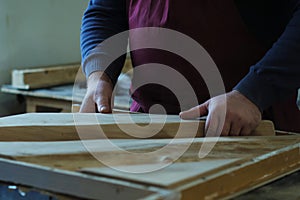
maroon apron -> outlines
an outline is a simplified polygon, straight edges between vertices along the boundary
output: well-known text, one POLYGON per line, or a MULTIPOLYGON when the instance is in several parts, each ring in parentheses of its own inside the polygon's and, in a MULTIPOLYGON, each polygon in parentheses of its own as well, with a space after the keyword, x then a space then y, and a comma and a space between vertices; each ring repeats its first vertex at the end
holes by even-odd
MULTIPOLYGON (((145 27, 160 27, 167 28, 178 31, 189 36, 203 46, 213 59, 221 73, 227 93, 248 73, 250 67, 260 60, 268 50, 260 44, 253 35, 248 32, 247 28, 243 22, 233 0, 191 0, 187 1, 171 0, 127 0, 129 24, 129 29, 145 27)), ((185 76, 189 81, 197 95, 198 103, 202 103, 210 98, 207 87, 201 76, 191 64, 181 57, 166 51, 154 49, 144 49, 131 52, 133 66, 137 66, 149 63, 160 63, 173 68, 185 76)), ((168 88, 155 84, 148 84, 132 92, 132 97, 134 101, 131 107, 131 111, 149 112, 149 108, 155 104, 163 105, 169 114, 176 114, 180 112, 180 107, 175 95, 168 88)), ((129 42, 133 45, 136 41, 135 38, 131 37, 129 42)), ((287 130, 287 127, 280 125, 280 128, 287 130)), ((165 77, 171 79, 173 77, 165 77)), ((280 112, 280 109, 275 112, 280 112)), ((298 111, 299 119, 300 115, 298 111)))

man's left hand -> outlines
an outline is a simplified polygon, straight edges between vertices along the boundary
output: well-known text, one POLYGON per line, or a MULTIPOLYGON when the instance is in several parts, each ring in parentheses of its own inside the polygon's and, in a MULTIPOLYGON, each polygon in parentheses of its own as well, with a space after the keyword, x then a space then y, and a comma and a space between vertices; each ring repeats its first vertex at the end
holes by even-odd
POLYGON ((257 106, 244 96, 244 95, 237 91, 232 91, 232 92, 212 98, 204 103, 189 110, 180 113, 180 117, 183 119, 194 119, 203 116, 207 115, 207 118, 205 126, 205 134, 212 136, 217 136, 220 131, 222 136, 236 136, 241 135, 245 136, 250 135, 253 130, 257 127, 261 120, 261 113, 257 106), (224 122, 223 127, 219 127, 223 124, 220 122, 224 122), (225 116, 225 122, 224 119, 224 114, 225 116))

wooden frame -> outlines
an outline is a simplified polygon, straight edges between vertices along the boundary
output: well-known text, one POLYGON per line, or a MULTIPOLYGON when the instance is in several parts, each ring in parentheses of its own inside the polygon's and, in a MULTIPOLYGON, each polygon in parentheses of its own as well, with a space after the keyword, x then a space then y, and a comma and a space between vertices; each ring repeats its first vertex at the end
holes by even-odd
MULTIPOLYGON (((199 145, 204 142, 203 138, 196 139, 188 151, 172 165, 161 170, 148 174, 130 174, 113 170, 107 167, 92 157, 79 141, 67 142, 25 142, 1 143, 0 167, 1 169, 0 180, 34 187, 53 192, 75 196, 80 198, 99 199, 172 199, 176 198, 185 200, 194 199, 216 199, 232 197, 288 174, 300 168, 300 136, 296 135, 287 136, 236 138, 221 138, 212 153, 205 159, 196 158, 199 145), (213 164, 221 160, 228 160, 217 165, 213 164), (241 147, 241 154, 233 151, 239 149, 236 147, 241 147), (257 145, 264 147, 260 150, 257 145)), ((120 145, 125 149, 149 151, 168 144, 171 140, 142 140, 118 140, 114 143, 120 145)), ((132 161, 127 167, 139 168, 164 162, 161 158, 167 156, 172 157, 174 152, 170 151, 163 155, 158 155, 141 160, 132 161)), ((111 150, 100 144, 104 141, 90 141, 86 142, 99 142, 99 146, 94 151, 110 157, 114 162, 114 166, 122 167, 122 153, 111 150)), ((175 145, 177 149, 184 143, 186 139, 180 139, 175 145)), ((209 142, 216 140, 212 137, 209 142)))
MULTIPOLYGON (((223 137, 219 138, 196 138, 192 140, 190 138, 170 139, 111 139, 113 143, 125 151, 117 150, 108 145, 106 140, 77 140, 69 141, 68 128, 73 127, 71 115, 47 114, 28 114, 0 119, 0 170, 0 180, 33 187, 44 190, 61 194, 70 195, 81 198, 94 199, 179 199, 187 200, 192 199, 216 199, 233 197, 300 169, 300 135, 278 132, 278 136, 223 137), (109 166, 124 170, 150 169, 154 166, 168 164, 172 164, 162 169, 151 173, 133 174, 115 170, 103 164, 97 155, 108 160, 109 166), (216 144, 211 152, 204 158, 198 157, 200 148, 205 144, 216 144), (132 159, 127 152, 142 153, 139 159, 132 159), (168 149, 157 154, 146 154, 162 148, 168 145, 168 149), (59 134, 61 142, 54 140, 50 133, 59 134), (181 149, 185 149, 177 161, 176 156, 181 149), (59 121, 65 126, 53 126, 59 121), (87 146, 91 144, 93 148, 88 151, 87 146), (33 142, 37 138, 44 142, 33 142), (34 122, 31 127, 29 122, 34 122), (188 145, 187 149, 183 148, 188 145)), ((102 125, 108 125, 106 130, 111 129, 111 115, 104 115, 100 114, 96 116, 102 119, 102 125)), ((139 114, 133 114, 136 123, 147 123, 146 116, 139 114)), ((168 124, 178 123, 178 119, 173 116, 169 116, 168 124)), ((175 129, 167 129, 171 135, 175 129)), ((120 120, 126 124, 126 118, 120 120)), ((189 123, 196 123, 194 120, 189 123)))

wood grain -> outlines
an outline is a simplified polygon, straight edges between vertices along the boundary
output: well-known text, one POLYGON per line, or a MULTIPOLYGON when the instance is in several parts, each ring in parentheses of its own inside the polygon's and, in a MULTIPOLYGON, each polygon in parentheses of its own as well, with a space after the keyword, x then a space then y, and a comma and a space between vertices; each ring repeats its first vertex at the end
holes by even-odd
POLYGON ((69 171, 50 168, 48 167, 40 166, 28 163, 4 159, 0 159, 0 165, 1 171, 0 176, 0 180, 11 183, 24 185, 27 186, 60 194, 70 195, 82 199, 113 199, 117 200, 130 199, 145 199, 150 195, 155 195, 159 199, 164 199, 171 196, 174 196, 173 192, 153 187, 151 188, 136 184, 110 179, 92 176, 76 172, 69 171))
POLYGON ((247 141, 240 138, 240 142, 219 142, 208 156, 204 159, 197 158, 197 149, 192 148, 183 155, 180 159, 170 166, 158 171, 142 174, 136 174, 121 172, 130 169, 145 169, 149 168, 154 164, 126 165, 117 168, 123 171, 114 170, 107 167, 100 167, 83 169, 82 171, 96 175, 120 179, 143 184, 157 186, 182 192, 182 199, 192 199, 196 197, 199 199, 218 199, 226 197, 231 197, 238 193, 252 189, 296 170, 300 168, 300 155, 299 150, 300 140, 299 136, 293 138, 288 138, 285 136, 277 137, 261 138, 256 141, 250 139, 247 141))
MULTIPOLYGON (((138 114, 95 114, 63 113, 32 113, 20 115, 0 118, 0 136, 3 141, 59 141, 85 139, 101 139, 105 138, 120 139, 145 138, 170 138, 177 137, 181 138, 200 137, 204 137, 204 130, 205 122, 197 120, 182 120, 176 115, 160 115, 138 114), (180 126, 182 131, 178 132, 180 126), (84 133, 79 136, 79 133, 84 133)), ((252 134, 254 136, 275 135, 273 123, 269 121, 263 121, 252 134)))

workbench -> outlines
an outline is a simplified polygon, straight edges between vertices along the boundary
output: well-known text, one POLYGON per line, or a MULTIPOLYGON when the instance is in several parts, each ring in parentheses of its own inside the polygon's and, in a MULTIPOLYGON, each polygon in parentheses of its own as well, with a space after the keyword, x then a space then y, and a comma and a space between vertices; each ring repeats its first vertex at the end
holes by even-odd
MULTIPOLYGON (((57 86, 39 89, 26 90, 18 89, 10 85, 3 85, 1 89, 2 92, 10 94, 14 94, 19 96, 24 97, 26 105, 26 113, 39 112, 71 112, 72 104, 80 104, 82 101, 87 90, 84 88, 77 89, 76 95, 73 91, 74 84, 69 84, 67 85, 57 86)), ((131 82, 130 77, 124 74, 120 76, 118 83, 116 87, 116 94, 115 98, 114 107, 117 109, 129 110, 131 99, 129 95, 129 90, 131 82)))
MULTIPOLYGON (((26 107, 26 112, 30 113, 33 112, 49 111, 58 112, 71 112, 73 98, 72 96, 73 88, 73 84, 69 84, 71 85, 66 85, 47 88, 42 89, 26 90, 17 89, 9 85, 3 85, 1 91, 5 93, 18 95, 25 99, 26 107)), ((74 98, 74 102, 81 102, 84 96, 78 96, 74 98)))
MULTIPOLYGON (((242 200, 265 199, 280 200, 285 199, 295 199, 295 200, 300 198, 299 190, 300 186, 300 171, 297 171, 278 180, 272 182, 268 184, 233 198, 233 200, 242 200)), ((2 183, 0 181, 0 199, 11 200, 80 200, 76 197, 64 196, 60 195, 51 193, 38 189, 27 187, 15 185, 16 184, 2 183)))
MULTIPOLYGON (((26 112, 30 113, 33 112, 71 112, 72 104, 76 103, 80 104, 83 98, 86 91, 83 88, 82 93, 77 93, 77 95, 73 96, 73 83, 68 85, 58 86, 48 88, 31 90, 22 90, 12 87, 12 85, 2 85, 1 91, 5 93, 18 95, 24 97, 26 102, 26 112)), ((115 99, 115 108, 125 110, 129 110, 129 106, 128 102, 132 102, 131 101, 128 90, 130 86, 130 80, 126 77, 121 79, 120 87, 117 91, 115 99)), ((300 91, 299 89, 297 104, 300 110, 300 91)))

